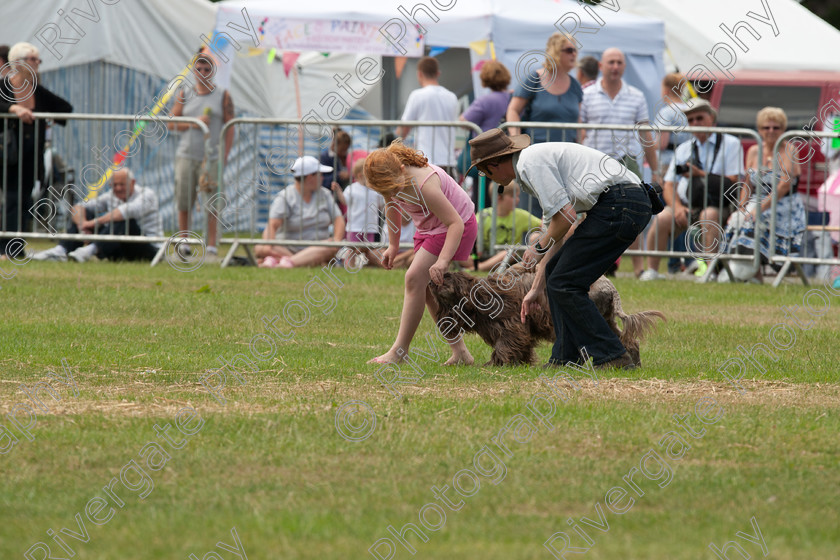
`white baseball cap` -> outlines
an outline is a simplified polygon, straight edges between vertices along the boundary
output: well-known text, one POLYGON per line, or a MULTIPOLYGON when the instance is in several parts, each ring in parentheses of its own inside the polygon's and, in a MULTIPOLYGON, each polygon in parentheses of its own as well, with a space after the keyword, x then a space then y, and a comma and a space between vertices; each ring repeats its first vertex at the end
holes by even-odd
POLYGON ((291 168, 292 173, 297 177, 306 176, 319 172, 324 173, 328 173, 333 171, 332 167, 323 165, 314 156, 302 156, 304 157, 297 158, 291 168))

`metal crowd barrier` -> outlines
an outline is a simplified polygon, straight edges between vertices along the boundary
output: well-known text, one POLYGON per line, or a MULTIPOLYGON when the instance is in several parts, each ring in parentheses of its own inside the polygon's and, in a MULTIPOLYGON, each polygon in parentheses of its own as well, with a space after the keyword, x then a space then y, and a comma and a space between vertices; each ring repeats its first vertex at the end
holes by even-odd
MULTIPOLYGON (((4 149, 0 166, 0 192, 5 206, 0 221, 0 237, 65 241, 152 243, 165 243, 171 239, 164 232, 178 230, 172 199, 174 180, 174 154, 178 136, 165 129, 166 123, 191 123, 200 128, 209 142, 209 129, 201 120, 185 117, 159 118, 133 115, 62 113, 34 113, 35 120, 67 120, 65 127, 52 125, 48 130, 50 137, 44 149, 51 154, 52 172, 45 170, 45 182, 34 194, 31 205, 24 204, 31 196, 23 189, 36 189, 36 185, 23 185, 23 127, 17 127, 17 164, 6 161, 9 157, 4 149), (98 196, 110 190, 110 180, 95 188, 99 181, 113 164, 115 155, 122 153, 122 164, 132 170, 137 185, 152 188, 158 197, 159 212, 171 212, 163 222, 162 236, 129 235, 71 234, 66 232, 73 206, 84 201, 95 191, 98 196), (5 205, 12 190, 16 195, 17 229, 8 230, 6 222, 5 205), (9 176, 15 168, 18 176, 9 176)), ((10 133, 9 122, 17 115, 0 113, 0 130, 10 133)), ((33 182, 38 180, 38 159, 33 159, 33 182)), ((34 146, 38 146, 39 127, 35 126, 34 146)), ((159 250, 157 261, 165 248, 165 244, 159 250)))
MULTIPOLYGON (((236 145, 240 152, 254 151, 259 157, 233 158, 227 165, 219 158, 219 181, 216 196, 224 201, 219 217, 219 245, 231 245, 221 265, 226 267, 239 247, 243 247, 252 262, 256 262, 250 246, 263 245, 387 248, 387 239, 380 216, 378 242, 362 242, 291 239, 262 240, 259 224, 267 221, 267 211, 281 189, 293 182, 290 166, 300 154, 319 156, 322 148, 329 145, 322 134, 319 145, 311 132, 312 123, 303 127, 297 119, 236 118, 225 124, 218 139, 211 139, 206 125, 201 120, 184 117, 162 119, 132 115, 35 113, 36 120, 66 120, 67 127, 51 127, 47 150, 63 160, 62 166, 54 156, 53 172, 45 174, 45 181, 29 209, 18 203, 17 230, 7 229, 5 210, 0 217, 0 237, 8 238, 165 243, 171 238, 123 235, 69 234, 65 231, 71 206, 82 199, 134 133, 138 138, 126 152, 124 164, 134 171, 138 185, 152 187, 158 195, 160 210, 166 217, 164 231, 178 231, 173 197, 174 174, 173 157, 178 135, 166 133, 154 143, 135 125, 144 121, 148 134, 152 123, 183 122, 195 124, 206 134, 207 142, 218 141, 224 154, 224 137, 229 127, 251 125, 247 133, 241 130, 236 145), (114 136, 120 122, 130 123, 114 136), (237 218, 231 225, 226 220, 231 213, 237 218), (30 217, 34 223, 30 229, 25 225, 30 217)), ((470 135, 481 133, 479 127, 466 121, 407 122, 392 120, 335 120, 317 122, 318 126, 340 127, 349 133, 353 141, 350 152, 376 150, 384 133, 402 125, 413 127, 406 144, 413 145, 414 132, 421 126, 450 127, 462 132, 455 145, 461 149, 470 135)), ((805 266, 840 266, 831 249, 837 242, 838 225, 829 225, 827 215, 840 215, 840 203, 823 194, 822 222, 807 226, 807 235, 817 239, 824 249, 821 254, 771 255, 770 264, 782 265, 774 285, 778 285, 793 265, 807 285, 805 266)), ((627 125, 567 123, 505 122, 500 128, 546 129, 549 142, 553 131, 579 130, 712 132, 751 137, 761 147, 761 137, 751 129, 712 127, 658 127, 627 125)), ((479 214, 478 252, 492 254, 500 250, 524 249, 524 245, 497 245, 497 189, 488 189, 481 175, 473 186, 477 212, 486 207, 491 208, 490 247, 484 247, 483 228, 484 213, 479 214)), ((626 251, 629 256, 698 258, 722 263, 727 270, 729 261, 738 260, 761 265, 758 242, 752 255, 716 254, 714 246, 661 251, 648 247, 626 251)), ((27 200, 21 182, 23 154, 20 149, 17 156, 18 177, 9 177, 9 162, 0 161, 0 183, 4 202, 10 189, 16 189, 17 201, 27 200)), ((769 227, 771 240, 775 241, 777 196, 774 183, 769 227)), ((193 222, 201 224, 212 199, 196 209, 193 222)), ((776 154, 784 140, 803 135, 801 131, 788 131, 773 148, 776 154)), ((3 114, 0 128, 5 139, 13 114, 3 114)), ((469 162, 464 160, 455 170, 456 179, 463 181, 469 162)), ((834 138, 831 132, 808 132, 809 136, 834 138)), ((720 214, 729 203, 722 194, 718 207, 720 214)), ((23 146, 22 127, 18 127, 18 146, 23 146)), ((673 226, 668 241, 673 244, 676 237, 673 226)), ((774 178, 778 169, 778 160, 774 155, 774 178)), ((803 172, 812 173, 813 166, 803 166, 803 172)), ((105 183, 98 192, 106 192, 111 186, 105 183)), ((402 243, 401 248, 412 248, 411 243, 402 243)), ((718 158, 725 159, 724 145, 718 158)), ((159 261, 165 246, 152 263, 159 261)))
MULTIPOLYGON (((246 162, 219 162, 219 185, 215 196, 221 208, 217 216, 220 226, 228 233, 225 242, 232 245, 222 261, 223 267, 228 265, 239 248, 243 248, 252 264, 256 264, 256 255, 250 248, 258 246, 317 247, 387 248, 388 241, 381 211, 378 215, 375 232, 360 232, 378 234, 378 241, 369 242, 331 241, 332 229, 324 229, 320 240, 302 239, 287 231, 289 220, 284 220, 281 239, 262 239, 262 230, 268 226, 270 207, 286 187, 294 185, 294 178, 290 168, 295 159, 303 155, 310 155, 318 159, 324 149, 331 147, 333 127, 339 127, 350 135, 352 143, 348 153, 352 161, 363 152, 369 153, 378 147, 385 134, 400 126, 408 126, 413 129, 406 141, 407 145, 414 147, 413 137, 418 127, 446 127, 469 133, 479 134, 482 130, 472 123, 461 121, 335 120, 319 121, 315 123, 302 123, 299 119, 237 118, 225 123, 217 140, 222 150, 226 133, 232 127, 239 127, 237 142, 252 149, 257 156, 246 162)), ((317 198, 316 209, 329 209, 335 200, 334 196, 317 198)), ((366 208, 377 198, 367 192, 364 200, 359 201, 366 208)), ((414 248, 408 239, 399 246, 405 249, 414 248)), ((456 138, 456 147, 464 146, 465 138, 456 138)), ((328 164, 336 169, 337 159, 334 155, 328 164)), ((348 168, 350 184, 354 181, 352 166, 348 168)), ((484 178, 475 187, 483 192, 484 178)), ((467 169, 456 169, 457 176, 467 169)))

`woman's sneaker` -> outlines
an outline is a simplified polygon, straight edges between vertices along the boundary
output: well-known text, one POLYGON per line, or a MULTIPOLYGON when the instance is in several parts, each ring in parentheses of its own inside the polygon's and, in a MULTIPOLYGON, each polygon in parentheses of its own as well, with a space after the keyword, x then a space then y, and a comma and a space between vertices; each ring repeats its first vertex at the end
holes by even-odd
POLYGON ((72 258, 76 261, 80 263, 88 262, 95 254, 97 249, 96 244, 92 243, 90 244, 79 248, 67 254, 68 257, 72 258))
POLYGON ((643 272, 642 272, 638 280, 642 281, 666 280, 667 276, 660 274, 657 270, 649 269, 643 272))
POLYGON ((32 260, 43 261, 50 261, 67 262, 67 251, 60 245, 58 245, 53 248, 35 253, 32 257, 32 260))

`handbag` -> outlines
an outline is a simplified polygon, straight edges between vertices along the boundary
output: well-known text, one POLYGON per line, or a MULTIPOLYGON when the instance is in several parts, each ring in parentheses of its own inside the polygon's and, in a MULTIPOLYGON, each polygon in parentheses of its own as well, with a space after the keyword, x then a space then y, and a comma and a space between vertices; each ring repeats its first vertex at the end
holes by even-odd
POLYGON ((213 180, 208 167, 208 160, 205 158, 201 166, 201 172, 198 178, 198 185, 201 192, 212 193, 216 191, 218 186, 217 182, 213 180))
MULTIPOLYGON (((687 192, 687 198, 691 205, 695 209, 720 206, 723 199, 722 194, 730 189, 735 182, 722 175, 718 174, 707 173, 705 177, 692 177, 689 181, 687 192)), ((712 162, 709 166, 709 171, 713 168, 721 146, 723 134, 717 133, 712 162)), ((693 160, 698 163, 700 162, 696 140, 693 144, 694 155, 693 160)))
POLYGON ((18 131, 11 128, 9 128, 0 132, 0 162, 4 162, 5 166, 17 165, 18 155, 18 142, 17 135, 18 131))
MULTIPOLYGON (((535 89, 528 90, 527 88, 525 89, 531 93, 530 97, 525 98, 527 102, 526 105, 520 114, 520 122, 529 122, 532 118, 532 103, 536 95, 537 86, 530 86, 535 89)), ((534 82, 535 79, 537 84, 540 84, 540 80, 538 74, 534 73, 525 78, 530 82, 534 82)))
POLYGON ((661 213, 665 207, 664 203, 661 197, 662 187, 657 183, 650 183, 642 182, 642 186, 646 191, 649 197, 651 204, 651 208, 652 216, 661 213))

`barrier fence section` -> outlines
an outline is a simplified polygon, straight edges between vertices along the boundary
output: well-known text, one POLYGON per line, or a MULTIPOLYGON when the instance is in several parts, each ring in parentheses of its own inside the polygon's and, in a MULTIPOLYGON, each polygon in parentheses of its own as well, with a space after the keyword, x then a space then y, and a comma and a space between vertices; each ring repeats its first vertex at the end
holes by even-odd
MULTIPOLYGON (((111 243, 149 243, 157 249, 157 261, 172 240, 165 232, 178 230, 173 207, 174 164, 172 156, 175 152, 177 137, 168 133, 167 123, 187 123, 200 129, 205 138, 205 148, 210 145, 209 129, 201 120, 187 117, 158 118, 134 115, 116 115, 65 113, 34 113, 35 125, 27 132, 13 114, 0 114, 1 148, 0 186, 2 190, 3 212, 0 218, 0 239, 20 238, 9 251, 16 263, 30 257, 24 251, 27 239, 48 239, 69 244, 82 242, 111 243), (151 189, 157 201, 148 219, 142 221, 151 226, 138 234, 105 234, 79 230, 70 218, 78 205, 96 206, 96 199, 112 191, 110 177, 113 171, 124 166, 133 171, 137 186, 151 189), (45 122, 44 153, 37 153, 41 142, 41 122, 45 122), (65 121, 65 126, 56 126, 55 121, 65 121)), ((115 232, 115 220, 97 224, 96 231, 115 232)))
MULTIPOLYGON (((335 120, 304 123, 295 119, 251 118, 236 118, 224 124, 217 141, 222 147, 227 130, 237 126, 238 143, 248 146, 258 155, 247 162, 219 162, 219 184, 215 194, 207 202, 206 209, 216 216, 220 230, 231 247, 222 261, 223 268, 230 263, 236 251, 242 247, 254 265, 257 258, 275 257, 307 251, 320 259, 325 251, 335 253, 340 247, 350 247, 366 252, 387 247, 386 209, 383 197, 361 185, 353 168, 357 161, 375 149, 389 145, 388 133, 400 127, 410 127, 412 133, 405 138, 408 146, 415 147, 418 129, 451 130, 450 135, 432 135, 429 151, 437 156, 440 145, 449 153, 464 145, 469 134, 478 134, 482 130, 472 123, 461 121, 335 120), (291 168, 296 159, 304 155, 312 156, 333 168, 333 172, 323 174, 321 188, 304 180, 302 186, 312 198, 310 202, 301 201, 291 168), (348 216, 345 230, 351 235, 339 236, 335 230, 337 216, 342 214, 341 205, 348 216)), ((453 158, 441 166, 460 182, 469 165, 453 158)), ((465 184, 464 188, 473 194, 479 205, 486 205, 483 193, 484 179, 480 178, 473 185, 465 184)), ((411 233, 413 227, 404 216, 400 248, 413 249, 411 233)))
MULTIPOLYGON (((781 266, 773 286, 778 286, 791 267, 795 267, 804 284, 809 285, 808 277, 826 277, 831 267, 840 266, 840 260, 835 256, 840 238, 840 174, 828 174, 825 163, 813 164, 813 159, 821 145, 840 139, 840 135, 831 131, 792 130, 783 133, 774 144, 772 155, 772 179, 770 220, 768 226, 768 238, 771 245, 769 263, 781 266), (799 174, 791 178, 791 182, 798 178, 799 190, 779 196, 777 185, 789 175, 782 168, 782 162, 788 158, 799 168, 799 174), (802 250, 797 253, 781 254, 778 246, 784 243, 787 237, 797 234, 803 235, 802 250), (791 204, 785 200, 789 196, 802 198, 806 220, 797 219, 791 204), (821 138, 821 142, 803 142, 804 137, 821 138), (814 188, 819 182, 812 177, 818 174, 823 181, 819 188, 814 188), (812 188, 803 191, 802 184, 812 188), (796 229, 804 225, 804 232, 796 229)), ((760 197, 755 202, 760 204, 760 197)))
MULTIPOLYGON (((524 131, 545 130, 547 141, 576 141, 578 130, 597 131, 593 134, 609 131, 614 152, 605 154, 606 159, 601 166, 602 176, 578 177, 579 184, 584 185, 589 181, 620 182, 608 168, 609 161, 629 156, 638 167, 644 180, 650 181, 654 171, 661 173, 666 210, 651 219, 651 223, 625 254, 634 259, 634 270, 657 269, 661 259, 687 259, 689 265, 692 260, 720 263, 728 270, 730 261, 758 262, 759 253, 757 248, 748 254, 730 254, 725 252, 724 238, 727 221, 738 198, 744 175, 744 153, 741 146, 743 139, 754 140, 761 148, 761 138, 755 130, 741 128, 709 127, 680 127, 579 123, 507 122, 499 126, 504 130, 518 128, 524 131), (694 150, 686 161, 676 161, 674 166, 694 163, 672 177, 666 177, 667 167, 651 170, 644 161, 644 146, 655 146, 658 156, 659 132, 688 132, 694 135, 730 135, 739 139, 738 144, 722 141, 716 151, 714 146, 702 155, 694 150), (719 169, 724 172, 708 179, 702 165, 705 160, 714 171, 719 169), (642 132, 652 132, 649 139, 642 138, 642 132), (735 176, 731 182, 724 176, 735 176)), ((523 196, 519 206, 540 217, 542 210, 535 198, 523 196)), ((703 279, 708 279, 713 267, 709 265, 709 272, 703 279)), ((524 250, 524 245, 520 245, 512 249, 524 250)))
MULTIPOLYGON (((156 264, 172 244, 171 233, 179 230, 174 209, 174 165, 172 156, 178 136, 168 134, 166 123, 188 123, 203 131, 207 144, 218 141, 222 149, 227 128, 240 126, 235 151, 257 153, 257 157, 233 157, 226 163, 220 158, 217 192, 200 196, 191 214, 191 223, 205 227, 208 212, 218 219, 221 244, 231 244, 221 266, 226 266, 240 246, 256 262, 249 246, 257 246, 257 256, 270 254, 273 246, 286 246, 295 252, 309 246, 337 249, 346 246, 367 250, 387 247, 386 210, 380 196, 357 185, 346 190, 356 179, 352 167, 356 159, 382 145, 388 131, 409 126, 407 145, 416 146, 417 131, 422 127, 453 130, 449 135, 430 135, 432 154, 443 142, 447 152, 461 153, 454 165, 442 166, 461 183, 475 201, 479 220, 478 255, 488 256, 498 251, 523 250, 528 240, 517 239, 515 244, 498 244, 498 193, 474 168, 468 177, 467 139, 481 131, 474 123, 368 120, 318 121, 314 136, 311 125, 292 119, 236 118, 225 124, 218 139, 210 138, 208 128, 201 120, 183 117, 165 119, 132 115, 67 114, 35 113, 36 122, 47 121, 43 162, 32 156, 40 141, 41 127, 35 125, 27 135, 12 114, 0 115, 0 185, 4 201, 0 224, 0 239, 21 238, 14 250, 24 249, 26 239, 53 239, 57 242, 108 242, 153 243, 159 250, 152 264, 156 264), (158 200, 162 227, 155 236, 70 232, 72 208, 110 190, 110 182, 102 180, 113 166, 116 160, 134 171, 137 184, 152 189, 158 200), (324 161, 336 170, 324 183, 338 182, 342 188, 319 192, 315 206, 296 204, 287 187, 294 183, 290 165, 302 154, 320 157, 325 150, 324 161), (347 194, 348 231, 357 235, 335 240, 330 221, 325 229, 318 230, 317 216, 331 216, 341 198, 338 193, 347 194), (296 209, 297 216, 288 215, 275 239, 262 239, 263 228, 270 226, 272 212, 286 213, 296 209), (333 143, 340 138, 330 127, 339 127, 350 136, 350 147, 339 157, 333 143), (317 235, 315 241, 302 238, 307 227, 317 235), (489 241, 484 238, 484 226, 489 218, 489 241), (66 122, 65 126, 55 126, 55 120, 66 122)), ((808 218, 803 245, 799 252, 778 250, 776 232, 789 230, 790 216, 779 212, 778 182, 780 154, 786 149, 801 166, 800 184, 813 185, 815 173, 827 176, 818 166, 808 165, 818 146, 801 140, 801 131, 788 131, 774 145, 770 213, 756 215, 755 231, 768 231, 771 244, 763 257, 760 242, 747 251, 724 242, 732 228, 732 215, 746 214, 742 192, 750 186, 745 169, 732 184, 696 183, 691 166, 683 183, 702 189, 694 194, 705 202, 699 205, 689 189, 680 191, 689 217, 684 248, 678 248, 680 228, 673 212, 661 214, 642 235, 639 246, 626 251, 631 257, 652 259, 671 258, 708 260, 710 273, 717 262, 731 274, 730 263, 735 262, 756 269, 765 263, 781 269, 773 285, 777 285, 793 265, 803 280, 840 263, 835 255, 840 229, 840 178, 836 188, 827 181, 820 190, 787 195, 802 198, 808 218), (656 228, 658 219, 669 223, 656 228)), ((761 151, 761 138, 754 130, 716 127, 662 127, 568 123, 506 122, 500 128, 544 129, 548 140, 565 139, 581 130, 610 131, 616 147, 628 147, 628 135, 637 138, 635 158, 647 175, 650 171, 643 163, 639 132, 682 131, 694 134, 717 132, 755 141, 761 151)), ((536 202, 523 194, 521 206, 539 218, 542 212, 536 202)), ((830 141, 837 134, 808 131, 808 137, 830 141)), ((401 249, 413 248, 410 234, 401 239, 401 249)), ((725 162, 730 148, 723 142, 718 157, 725 162)))

